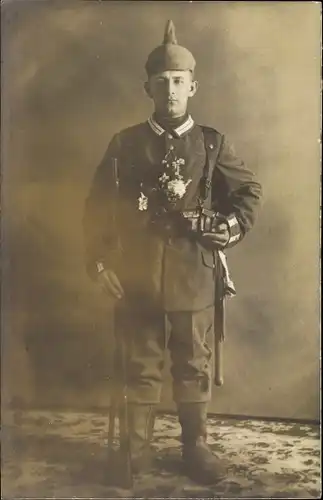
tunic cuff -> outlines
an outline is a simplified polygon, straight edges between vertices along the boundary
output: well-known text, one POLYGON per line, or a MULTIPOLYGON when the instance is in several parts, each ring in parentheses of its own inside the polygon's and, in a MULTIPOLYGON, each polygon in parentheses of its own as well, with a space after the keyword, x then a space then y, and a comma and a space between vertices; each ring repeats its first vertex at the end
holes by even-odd
POLYGON ((241 239, 243 235, 242 234, 241 230, 240 225, 235 215, 236 214, 230 214, 230 215, 226 217, 226 219, 229 229, 230 236, 225 248, 230 248, 236 245, 241 239))
POLYGON ((100 261, 101 262, 96 262, 96 271, 97 269, 98 274, 104 271, 104 266, 102 262, 100 261))

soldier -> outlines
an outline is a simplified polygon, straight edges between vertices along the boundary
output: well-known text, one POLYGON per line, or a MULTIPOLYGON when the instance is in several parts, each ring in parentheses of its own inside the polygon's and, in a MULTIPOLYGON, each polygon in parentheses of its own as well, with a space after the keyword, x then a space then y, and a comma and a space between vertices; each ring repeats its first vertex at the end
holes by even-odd
POLYGON ((225 467, 218 457, 212 453, 207 443, 207 406, 211 396, 211 372, 212 344, 210 335, 214 327, 215 277, 222 265, 219 252, 238 244, 254 225, 261 198, 261 185, 236 155, 224 136, 214 129, 198 125, 187 111, 188 100, 196 93, 198 85, 194 77, 195 59, 189 50, 177 44, 173 23, 168 20, 163 43, 151 52, 146 63, 147 81, 144 88, 154 104, 154 113, 148 120, 115 134, 96 172, 86 201, 83 221, 88 274, 115 300, 115 329, 127 335, 128 408, 132 466, 135 473, 144 470, 150 463, 150 450, 156 405, 160 400, 165 349, 169 348, 172 362, 173 396, 181 426, 182 455, 187 475, 198 482, 212 483, 225 475, 225 467))

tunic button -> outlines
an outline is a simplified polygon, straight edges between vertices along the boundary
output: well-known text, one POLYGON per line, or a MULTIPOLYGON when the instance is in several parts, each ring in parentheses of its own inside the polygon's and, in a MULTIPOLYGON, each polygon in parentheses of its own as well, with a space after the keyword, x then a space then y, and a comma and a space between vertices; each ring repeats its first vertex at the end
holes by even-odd
POLYGON ((211 148, 209 149, 211 149, 215 148, 214 147, 213 143, 212 145, 211 143, 209 147, 211 148))
POLYGON ((168 136, 168 139, 172 139, 173 138, 171 134, 168 134, 167 138, 168 136))
POLYGON ((174 150, 174 146, 172 145, 171 144, 169 149, 171 150, 174 150))

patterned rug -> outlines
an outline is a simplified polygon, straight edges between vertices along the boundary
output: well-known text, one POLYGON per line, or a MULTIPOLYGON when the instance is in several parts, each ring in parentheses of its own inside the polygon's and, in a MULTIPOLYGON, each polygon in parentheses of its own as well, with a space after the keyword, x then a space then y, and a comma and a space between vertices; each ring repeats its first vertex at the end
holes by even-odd
POLYGON ((162 415, 157 418, 154 445, 156 452, 156 462, 151 474, 135 477, 134 486, 131 491, 107 485, 106 441, 108 420, 106 414, 39 411, 13 411, 3 417, 2 446, 2 498, 8 499, 29 498, 95 498, 99 499, 122 498, 237 498, 319 498, 321 491, 321 471, 320 430, 318 426, 290 423, 282 423, 253 420, 220 420, 211 416, 208 421, 209 442, 214 451, 229 464, 229 473, 225 479, 210 487, 201 486, 190 481, 182 473, 180 455, 180 430, 176 417, 171 415, 162 415))

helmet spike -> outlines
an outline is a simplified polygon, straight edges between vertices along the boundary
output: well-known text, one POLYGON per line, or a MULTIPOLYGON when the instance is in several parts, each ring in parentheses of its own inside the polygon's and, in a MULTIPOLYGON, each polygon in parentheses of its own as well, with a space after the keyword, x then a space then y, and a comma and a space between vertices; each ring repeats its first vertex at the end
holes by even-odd
POLYGON ((175 33, 175 28, 174 24, 172 20, 168 20, 166 25, 165 30, 163 44, 172 44, 177 45, 177 41, 175 33))

